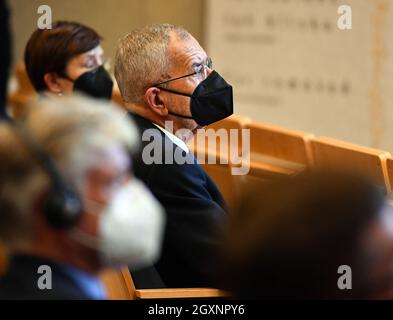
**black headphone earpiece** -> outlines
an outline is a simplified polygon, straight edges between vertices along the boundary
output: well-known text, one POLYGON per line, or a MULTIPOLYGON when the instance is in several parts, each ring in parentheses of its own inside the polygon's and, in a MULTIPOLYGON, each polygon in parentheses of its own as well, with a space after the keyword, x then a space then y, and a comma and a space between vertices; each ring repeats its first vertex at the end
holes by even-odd
POLYGON ((48 224, 57 229, 69 229, 77 223, 82 214, 82 202, 78 193, 62 176, 54 163, 50 157, 37 142, 26 126, 19 122, 14 121, 13 124, 20 138, 37 160, 49 177, 51 182, 51 188, 43 202, 43 212, 47 220, 48 224))
POLYGON ((68 187, 61 187, 60 189, 56 188, 52 188, 47 195, 44 201, 43 206, 43 211, 49 224, 57 229, 68 229, 74 226, 78 221, 81 216, 82 209, 81 202, 79 195, 72 189, 68 187))

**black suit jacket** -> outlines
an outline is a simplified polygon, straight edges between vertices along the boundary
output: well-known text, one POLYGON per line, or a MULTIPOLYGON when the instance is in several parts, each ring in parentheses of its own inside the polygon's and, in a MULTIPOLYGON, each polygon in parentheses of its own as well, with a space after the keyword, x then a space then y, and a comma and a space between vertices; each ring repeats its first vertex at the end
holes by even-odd
MULTIPOLYGON (((154 129, 155 133, 154 137, 149 137, 148 141, 142 141, 141 151, 134 158, 134 174, 143 181, 166 209, 167 217, 167 222, 161 257, 154 266, 166 287, 196 287, 213 285, 210 275, 216 250, 219 243, 219 230, 222 226, 226 217, 226 204, 217 186, 197 162, 191 152, 187 154, 175 144, 160 130, 151 122, 137 115, 129 114, 137 124, 141 135, 149 129, 154 129), (171 158, 176 153, 180 154, 190 163, 178 164, 174 160, 172 164, 147 164, 143 160, 143 150, 149 150, 151 145, 153 140, 158 151, 156 155, 164 161, 166 157, 171 158)), ((136 286, 140 288, 159 287, 163 285, 158 282, 150 281, 154 276, 150 268, 137 272, 132 272, 136 286)))
POLYGON ((89 299, 68 274, 56 263, 44 258, 26 255, 16 255, 11 258, 10 264, 6 273, 0 277, 0 299, 3 300, 48 299, 64 299, 68 300, 75 299, 89 299), (38 268, 42 265, 47 265, 51 267, 52 283, 52 289, 47 289, 41 290, 38 286, 38 278, 43 275, 38 273, 38 268))

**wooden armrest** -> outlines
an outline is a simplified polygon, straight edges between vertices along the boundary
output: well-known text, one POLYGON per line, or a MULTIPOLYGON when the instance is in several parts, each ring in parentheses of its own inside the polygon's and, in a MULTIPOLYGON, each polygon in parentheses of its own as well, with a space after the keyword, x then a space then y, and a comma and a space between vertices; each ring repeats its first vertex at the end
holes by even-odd
POLYGON ((135 292, 137 299, 159 299, 182 298, 202 298, 225 297, 229 295, 227 293, 218 289, 208 288, 167 288, 163 289, 137 289, 135 292))

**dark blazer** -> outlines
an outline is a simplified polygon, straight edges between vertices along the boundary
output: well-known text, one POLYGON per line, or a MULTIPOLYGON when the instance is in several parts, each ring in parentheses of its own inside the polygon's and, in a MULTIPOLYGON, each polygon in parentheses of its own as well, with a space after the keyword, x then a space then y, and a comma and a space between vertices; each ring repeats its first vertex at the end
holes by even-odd
MULTIPOLYGON (((161 257, 154 266, 166 287, 192 287, 211 286, 210 275, 212 271, 212 262, 219 243, 219 229, 223 224, 226 217, 226 205, 221 193, 213 181, 196 161, 191 151, 187 154, 174 143, 160 130, 151 122, 137 115, 129 114, 136 123, 141 135, 148 129, 155 129, 156 134, 147 141, 142 141, 142 149, 134 158, 134 174, 143 181, 166 209, 167 221, 161 257), (166 155, 170 158, 176 153, 181 153, 189 163, 177 164, 174 160, 172 164, 146 164, 142 159, 143 150, 150 145, 153 140, 156 146, 161 145, 161 151, 158 147, 158 152, 164 162, 166 155)), ((155 285, 149 278, 153 276, 151 270, 147 273, 143 270, 139 272, 132 272, 133 278, 138 288, 160 287, 160 283, 155 285)))
POLYGON ((89 299, 73 280, 57 263, 48 260, 44 258, 26 255, 15 255, 11 260, 6 273, 0 277, 0 300, 43 299, 65 299, 69 300, 74 299, 89 299), (42 265, 47 265, 51 267, 52 285, 52 289, 47 289, 41 290, 38 286, 38 278, 43 275, 38 273, 38 268, 42 265))

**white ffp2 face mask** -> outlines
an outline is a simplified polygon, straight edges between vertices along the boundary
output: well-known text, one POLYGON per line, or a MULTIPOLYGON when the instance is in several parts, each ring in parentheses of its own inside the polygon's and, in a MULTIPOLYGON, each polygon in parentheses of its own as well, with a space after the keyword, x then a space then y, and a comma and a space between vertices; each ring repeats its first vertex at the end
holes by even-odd
MULTIPOLYGON (((79 242, 98 251, 105 266, 116 266, 127 265, 134 268, 142 267, 146 265, 153 264, 158 258, 160 254, 165 222, 165 216, 163 208, 141 181, 134 178, 119 190, 107 206, 103 207, 99 215, 98 239, 93 237, 78 229, 73 230, 72 235, 79 242)), ((87 206, 86 210, 93 213, 89 206, 87 206)))

